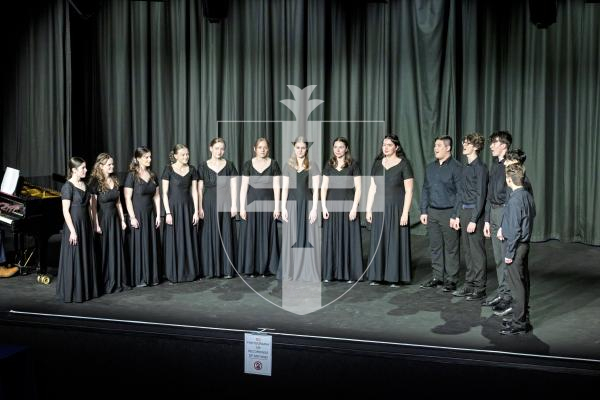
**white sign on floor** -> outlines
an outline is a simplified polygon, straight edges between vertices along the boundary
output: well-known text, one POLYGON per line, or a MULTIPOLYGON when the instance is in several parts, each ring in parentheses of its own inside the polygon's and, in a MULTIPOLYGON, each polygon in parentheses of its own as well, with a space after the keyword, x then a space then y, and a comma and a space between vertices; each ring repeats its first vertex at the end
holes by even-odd
POLYGON ((257 334, 245 333, 245 373, 250 374, 256 374, 260 375, 271 376, 272 364, 272 336, 258 333, 257 334))

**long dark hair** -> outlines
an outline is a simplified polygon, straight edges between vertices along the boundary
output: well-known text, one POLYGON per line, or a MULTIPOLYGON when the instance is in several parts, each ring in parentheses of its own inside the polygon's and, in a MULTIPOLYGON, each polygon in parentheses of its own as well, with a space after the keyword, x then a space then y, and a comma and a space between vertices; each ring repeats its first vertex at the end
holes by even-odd
MULTIPOLYGON (((397 157, 401 158, 402 159, 406 159, 406 156, 401 144, 397 135, 391 134, 387 134, 382 141, 382 145, 384 140, 388 139, 397 147, 396 152, 397 157)), ((380 148, 380 152, 376 158, 376 162, 378 160, 382 160, 384 156, 383 152, 380 148)))
MULTIPOLYGON (((129 166, 129 171, 133 173, 136 180, 139 179, 139 169, 140 165, 137 159, 142 157, 146 154, 151 152, 151 150, 147 148, 142 146, 135 149, 134 154, 129 166)), ((153 171, 149 169, 148 171, 150 175, 150 179, 156 183, 156 176, 153 171)))
MULTIPOLYGON (((351 156, 349 142, 347 138, 343 137, 338 137, 333 140, 332 145, 332 149, 336 142, 343 142, 347 149, 347 151, 345 155, 345 161, 343 167, 344 168, 348 167, 349 166, 353 163, 353 159, 351 156)), ((329 165, 335 168, 337 168, 337 159, 334 153, 333 152, 332 156, 329 161, 329 165)))
POLYGON ((78 157, 71 157, 68 162, 67 179, 70 179, 72 176, 72 169, 80 167, 81 165, 85 163, 85 159, 78 157))

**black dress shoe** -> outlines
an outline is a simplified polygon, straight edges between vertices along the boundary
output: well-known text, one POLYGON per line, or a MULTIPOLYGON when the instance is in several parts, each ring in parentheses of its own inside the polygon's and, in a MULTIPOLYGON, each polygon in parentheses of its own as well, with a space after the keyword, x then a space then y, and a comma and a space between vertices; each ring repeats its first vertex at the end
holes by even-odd
POLYGON ((525 325, 527 326, 518 326, 512 325, 506 328, 505 328, 500 331, 500 334, 505 335, 515 335, 524 334, 530 331, 531 330, 531 326, 525 325))
POLYGON ((506 328, 510 328, 512 325, 512 319, 509 319, 503 318, 502 325, 503 329, 506 328))
POLYGON ((504 316, 513 312, 513 310, 511 306, 509 305, 507 305, 507 307, 503 309, 499 309, 496 311, 494 311, 494 315, 499 316, 504 316))
POLYGON ((482 302, 482 306, 486 306, 493 307, 500 303, 503 299, 501 296, 498 296, 494 298, 493 299, 482 302))
POLYGON ((451 292, 456 290, 456 283, 452 282, 448 282, 444 285, 443 290, 443 292, 451 292))
POLYGON ((452 295, 458 297, 464 297, 473 294, 473 289, 468 287, 464 287, 464 285, 462 288, 453 292, 452 295))
POLYGON ((420 285, 421 288, 434 288, 438 286, 442 286, 444 284, 443 281, 434 278, 434 279, 431 280, 425 283, 420 285))
POLYGON ((486 295, 485 291, 481 291, 479 292, 475 292, 467 296, 466 295, 466 300, 469 301, 479 300, 485 298, 486 296, 486 295))
POLYGON ((512 308, 509 302, 503 301, 501 301, 495 306, 491 309, 493 310, 495 315, 503 316, 507 314, 508 312, 512 312, 512 308), (506 312, 504 312, 508 309, 510 309, 510 311, 506 312))

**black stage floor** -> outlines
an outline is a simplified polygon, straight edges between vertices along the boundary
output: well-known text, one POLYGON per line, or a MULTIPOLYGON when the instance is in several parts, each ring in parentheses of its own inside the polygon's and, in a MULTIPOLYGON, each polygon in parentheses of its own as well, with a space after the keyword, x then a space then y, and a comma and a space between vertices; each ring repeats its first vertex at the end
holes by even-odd
MULTIPOLYGON (((274 343, 326 347, 339 351, 370 351, 401 354, 432 354, 448 360, 468 359, 494 363, 499 360, 551 368, 581 369, 597 377, 600 368, 600 248, 586 245, 551 241, 533 244, 530 255, 531 287, 531 321, 534 328, 531 333, 513 337, 500 336, 501 319, 477 302, 468 302, 437 289, 420 289, 419 284, 430 278, 430 271, 426 237, 412 235, 414 278, 412 284, 394 288, 387 286, 370 286, 364 282, 353 285, 339 282, 323 283, 322 302, 329 305, 311 314, 300 316, 281 309, 281 291, 274 277, 247 279, 212 279, 173 285, 165 283, 155 287, 139 288, 105 296, 80 304, 65 304, 55 299, 55 284, 45 286, 37 283, 34 275, 18 276, 0 281, 0 303, 3 343, 32 344, 26 339, 61 326, 66 333, 81 330, 90 335, 104 331, 161 334, 203 339, 240 341, 244 332, 265 329, 274 336, 274 343), (26 332, 19 341, 19 328, 26 332)), ((488 240, 488 290, 492 292, 496 285, 490 242, 488 240)))

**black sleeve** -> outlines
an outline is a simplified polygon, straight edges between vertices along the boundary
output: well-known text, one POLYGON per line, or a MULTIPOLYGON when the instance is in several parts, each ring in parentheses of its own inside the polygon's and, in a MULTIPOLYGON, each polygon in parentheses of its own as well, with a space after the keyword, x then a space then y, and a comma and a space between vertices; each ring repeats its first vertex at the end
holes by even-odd
POLYGON ((92 195, 98 195, 99 193, 99 183, 97 179, 93 178, 94 179, 91 179, 88 185, 88 192, 92 195))
POLYGON ((327 163, 323 170, 323 176, 330 176, 331 174, 332 167, 328 164, 327 163))
POLYGON ((250 160, 246 162, 245 162, 242 169, 242 175, 245 176, 251 176, 252 161, 250 160))
POLYGON ((229 168, 228 173, 229 176, 238 176, 239 174, 237 168, 236 168, 234 163, 228 161, 227 163, 229 168))
POLYGON ((357 162, 355 160, 351 166, 351 168, 350 175, 355 176, 360 176, 361 174, 360 168, 357 162))
POLYGON ((168 166, 164 169, 161 180, 165 180, 169 181, 171 178, 172 167, 170 166, 168 166))
POLYGON ((488 178, 488 172, 486 164, 481 163, 476 173, 477 175, 477 187, 478 195, 475 209, 473 211, 472 216, 470 222, 476 223, 485 211, 485 205, 487 196, 488 178))
POLYGON ((402 161, 404 165, 402 167, 402 176, 403 180, 412 179, 414 179, 414 175, 412 167, 409 161, 405 159, 402 161))
POLYGON ((273 176, 279 176, 282 174, 281 169, 277 161, 273 159, 272 160, 273 165, 272 172, 273 176))
POLYGON ((62 186, 61 191, 61 199, 64 200, 72 200, 73 198, 73 191, 71 182, 67 182, 62 186))
POLYGON ((135 181, 134 174, 133 172, 129 172, 127 176, 123 185, 124 187, 133 189, 134 187, 135 181))
POLYGON ((311 176, 320 175, 320 169, 316 163, 310 162, 310 174, 311 176))

